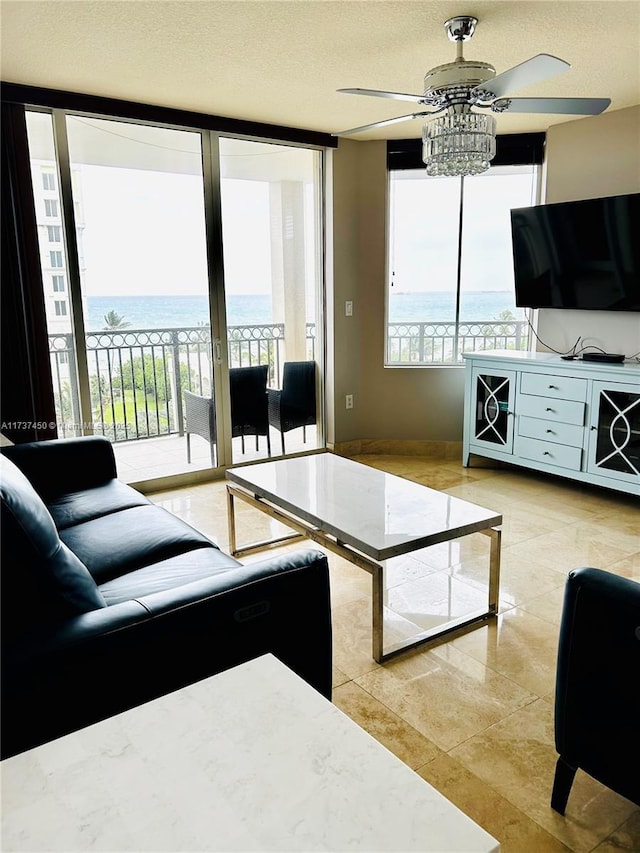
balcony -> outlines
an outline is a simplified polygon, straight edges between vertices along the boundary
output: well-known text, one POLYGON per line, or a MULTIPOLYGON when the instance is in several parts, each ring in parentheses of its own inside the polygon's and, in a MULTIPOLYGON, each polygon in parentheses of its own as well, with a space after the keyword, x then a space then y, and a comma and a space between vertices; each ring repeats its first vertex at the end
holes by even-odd
MULTIPOLYGON (((104 330, 86 333, 86 347, 94 433, 103 435, 113 442, 121 477, 130 483, 210 466, 209 447, 203 439, 193 437, 191 466, 187 465, 182 392, 186 389, 204 396, 212 396, 211 328, 202 325, 197 327, 104 330)), ((269 387, 279 387, 284 361, 284 324, 232 326, 228 328, 229 367, 242 367, 264 364, 269 366, 269 387)), ((49 334, 49 345, 59 437, 68 437, 81 434, 82 415, 79 397, 72 333, 49 334)), ((246 438, 244 452, 239 438, 233 440, 234 460, 247 461, 265 456, 264 439, 256 451, 255 439, 246 438)), ((308 432, 306 446, 294 432, 288 446, 290 452, 317 446, 315 431, 312 427, 308 432)), ((306 357, 315 360, 315 325, 306 324, 306 357)))
MULTIPOLYGON (((113 441, 121 477, 129 483, 206 467, 210 464, 209 449, 204 439, 194 438, 192 443, 193 457, 191 467, 186 464, 183 400, 182 392, 186 389, 204 396, 212 395, 211 335, 209 326, 201 325, 197 327, 106 330, 86 333, 86 347, 94 433, 103 435, 113 441)), ((397 365, 452 363, 455 348, 458 352, 487 349, 524 349, 527 341, 525 321, 491 321, 460 324, 457 341, 455 335, 455 325, 450 323, 397 323, 389 325, 388 364, 397 365)), ((280 387, 284 356, 284 324, 228 326, 229 367, 241 367, 265 364, 269 366, 269 387, 280 387)), ((65 437, 81 434, 82 417, 78 391, 72 334, 50 334, 49 343, 59 435, 65 437)), ((247 461, 265 456, 264 440, 257 451, 254 439, 247 438, 244 453, 237 437, 233 448, 234 460, 247 461)), ((303 445, 301 431, 294 431, 288 444, 289 453, 317 446, 315 431, 312 427, 303 445)), ((315 324, 306 323, 306 356, 310 361, 316 358, 315 324)), ((279 447, 274 430, 271 437, 274 448, 279 447)))

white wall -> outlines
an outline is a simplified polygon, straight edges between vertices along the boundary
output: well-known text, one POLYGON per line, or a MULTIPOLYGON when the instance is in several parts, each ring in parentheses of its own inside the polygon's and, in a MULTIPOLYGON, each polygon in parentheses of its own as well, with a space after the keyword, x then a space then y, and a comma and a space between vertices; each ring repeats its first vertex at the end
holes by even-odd
MULTIPOLYGON (((549 203, 610 196, 640 191, 640 105, 629 108, 552 126, 547 133, 546 154, 547 165, 545 202, 549 203)), ((550 310, 539 311, 538 334, 546 346, 538 344, 538 349, 568 350, 580 335, 583 343, 597 346, 608 352, 624 353, 629 356, 640 351, 640 313, 550 310)))
POLYGON ((328 425, 327 436, 331 443, 361 439, 398 440, 461 440, 464 369, 456 366, 428 368, 384 368, 385 321, 387 181, 385 141, 363 142, 341 139, 333 157, 333 257, 329 259, 333 273, 330 322, 334 322, 334 337, 329 348, 327 374, 333 377, 334 423, 328 425), (347 393, 354 393, 354 409, 346 412, 344 398, 347 393), (353 318, 345 317, 345 300, 353 301, 353 318))

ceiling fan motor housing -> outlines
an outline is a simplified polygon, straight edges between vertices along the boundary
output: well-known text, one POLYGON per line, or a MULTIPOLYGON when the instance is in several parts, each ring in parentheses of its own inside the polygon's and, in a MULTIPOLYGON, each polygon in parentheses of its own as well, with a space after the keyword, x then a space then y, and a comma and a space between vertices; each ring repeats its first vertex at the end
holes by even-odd
MULTIPOLYGON (((467 100, 470 91, 495 77, 496 73, 494 66, 484 62, 463 60, 438 66, 428 71, 424 78, 424 95, 430 99, 458 100, 458 96, 463 95, 467 100)), ((495 97, 488 92, 486 100, 491 100, 495 97)), ((481 100, 480 96, 475 99, 481 100)))

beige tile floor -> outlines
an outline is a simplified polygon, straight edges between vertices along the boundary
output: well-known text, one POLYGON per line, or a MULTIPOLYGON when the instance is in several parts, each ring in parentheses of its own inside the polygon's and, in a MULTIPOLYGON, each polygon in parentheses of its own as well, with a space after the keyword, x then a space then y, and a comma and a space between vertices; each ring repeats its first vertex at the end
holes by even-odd
MULTIPOLYGON (((553 743, 553 699, 556 652, 564 582, 568 570, 587 564, 640 580, 640 512, 636 498, 514 469, 462 468, 459 463, 444 458, 368 455, 356 459, 498 511, 504 516, 503 561, 499 618, 494 622, 429 650, 414 651, 380 667, 371 659, 370 580, 365 572, 330 554, 334 632, 334 703, 500 841, 503 853, 640 851, 640 809, 578 771, 564 819, 550 809, 549 802, 556 755, 553 743)), ((409 597, 423 613, 469 600, 486 589, 486 537, 474 536, 456 543, 422 551, 389 567, 389 596, 406 608, 409 597)), ((227 548, 226 506, 223 482, 155 494, 153 498, 227 548)), ((239 534, 252 541, 282 532, 276 522, 243 504, 237 508, 239 534)))

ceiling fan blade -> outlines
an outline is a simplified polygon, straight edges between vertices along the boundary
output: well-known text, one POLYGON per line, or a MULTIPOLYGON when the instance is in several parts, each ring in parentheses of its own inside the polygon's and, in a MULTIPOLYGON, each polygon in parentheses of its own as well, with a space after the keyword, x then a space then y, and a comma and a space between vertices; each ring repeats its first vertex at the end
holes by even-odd
POLYGON ((538 54, 498 75, 493 79, 481 84, 472 91, 472 93, 483 92, 491 92, 497 97, 501 97, 510 92, 547 79, 570 68, 570 64, 563 60, 548 54, 538 54))
POLYGON ((411 114, 385 120, 350 129, 340 132, 332 133, 331 136, 345 136, 354 134, 376 128, 390 125, 432 114, 431 112, 419 112, 417 113, 411 114))
POLYGON ((612 102, 607 98, 528 98, 505 98, 494 101, 491 106, 492 110, 496 112, 563 114, 588 115, 596 115, 602 113, 612 102))
POLYGON ((429 99, 422 95, 418 95, 377 90, 361 88, 347 88, 345 89, 338 89, 337 92, 351 94, 372 96, 386 98, 408 101, 412 101, 418 103, 429 103, 429 99))

